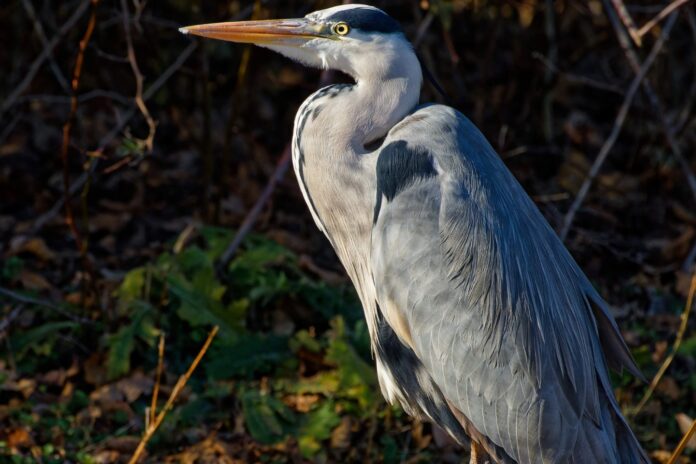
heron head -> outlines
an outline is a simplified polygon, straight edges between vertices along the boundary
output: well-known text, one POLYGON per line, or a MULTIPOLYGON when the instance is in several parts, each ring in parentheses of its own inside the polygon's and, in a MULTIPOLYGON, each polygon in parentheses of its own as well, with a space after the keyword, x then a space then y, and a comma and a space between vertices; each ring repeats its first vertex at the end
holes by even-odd
POLYGON ((366 5, 352 4, 316 11, 303 18, 219 23, 192 26, 179 29, 183 33, 241 43, 252 43, 275 51, 306 65, 326 69, 335 69, 346 73, 359 80, 377 72, 386 73, 399 61, 418 64, 412 47, 404 35, 398 22, 379 9, 366 5))

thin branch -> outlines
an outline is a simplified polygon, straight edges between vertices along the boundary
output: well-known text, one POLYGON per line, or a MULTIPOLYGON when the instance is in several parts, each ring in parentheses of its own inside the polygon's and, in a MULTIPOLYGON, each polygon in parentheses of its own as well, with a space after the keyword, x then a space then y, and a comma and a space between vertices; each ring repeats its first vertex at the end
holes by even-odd
POLYGON ((422 41, 425 37, 427 33, 435 18, 435 14, 430 9, 427 14, 420 23, 417 30, 415 37, 413 41, 413 47, 418 48, 422 41))
MULTIPOLYGON (((197 42, 192 42, 165 71, 143 94, 144 101, 148 101, 152 96, 156 94, 172 76, 186 61, 197 47, 197 42)), ((54 204, 52 208, 37 218, 34 222, 29 232, 26 234, 27 238, 35 235, 60 212, 64 204, 65 198, 61 196, 61 198, 54 204)), ((102 152, 105 148, 121 131, 135 114, 136 107, 133 104, 121 118, 116 126, 100 140, 96 152, 102 152)), ((84 186, 87 181, 96 171, 98 164, 98 158, 90 165, 90 170, 82 173, 73 183, 70 187, 70 196, 75 194, 84 186)))
MULTIPOLYGON (((154 138, 156 130, 156 124, 143 100, 143 84, 144 78, 140 70, 136 57, 133 45, 130 26, 129 12, 126 0, 121 0, 121 5, 123 12, 123 26, 125 31, 127 47, 127 56, 136 81, 136 88, 135 101, 137 106, 148 124, 149 132, 147 137, 144 142, 148 152, 152 152, 153 148, 154 138)), ((137 16, 140 17, 140 11, 138 11, 137 16)), ((144 7, 144 4, 140 8, 144 7)))
POLYGON ((99 0, 91 0, 92 10, 84 35, 80 41, 71 83, 71 100, 70 111, 67 119, 63 126, 63 136, 61 150, 61 159, 63 171, 63 179, 65 215, 65 220, 71 232, 76 243, 77 248, 85 264, 91 273, 92 267, 89 263, 87 257, 87 246, 81 235, 76 223, 71 202, 71 192, 70 177, 68 153, 69 149, 72 129, 74 120, 77 113, 78 103, 77 95, 79 88, 84 60, 84 55, 85 51, 94 31, 96 23, 96 10, 99 0))
POLYGON ((147 424, 154 424, 156 421, 156 412, 158 397, 163 369, 164 348, 165 344, 165 338, 164 333, 161 333, 158 345, 158 362, 156 374, 156 380, 154 386, 152 399, 151 403, 149 419, 147 424))
POLYGON ((642 45, 642 39, 629 12, 627 10, 622 0, 610 0, 615 10, 629 34, 638 47, 642 45))
POLYGON ((637 31, 638 36, 642 37, 646 34, 661 21, 674 11, 683 5, 687 4, 690 0, 675 0, 668 5, 662 10, 652 19, 650 20, 637 31))
POLYGON ((5 112, 15 104, 17 99, 26 89, 32 81, 46 59, 50 57, 55 47, 66 34, 73 29, 76 24, 86 11, 92 0, 84 0, 78 7, 73 14, 47 44, 39 55, 34 61, 28 70, 24 78, 7 97, 0 107, 0 119, 5 113, 5 112))
MULTIPOLYGON (((693 197, 696 201, 696 178, 677 141, 675 129, 666 116, 663 106, 652 86, 648 80, 642 80, 643 89, 649 101, 660 121, 664 133, 671 150, 674 156, 682 169, 693 197)), ((636 52, 633 48, 625 33, 618 23, 617 19, 612 13, 611 9, 607 8, 607 13, 610 20, 615 31, 619 42, 634 73, 637 74, 640 72, 640 61, 636 52)))
POLYGON ((2 287, 0 287, 0 294, 21 303, 34 305, 50 309, 62 315, 75 322, 86 324, 94 324, 94 321, 76 316, 52 302, 45 300, 25 295, 21 293, 2 287))
MULTIPOLYGON (((143 101, 146 102, 151 98, 186 61, 198 46, 198 42, 191 42, 187 48, 182 51, 175 61, 148 89, 143 92, 143 101)), ((98 147, 95 151, 102 152, 111 141, 119 135, 136 113, 137 105, 133 105, 122 115, 120 120, 117 125, 100 140, 98 147)))
POLYGON ((610 83, 603 82, 581 75, 575 74, 561 70, 555 64, 550 61, 542 54, 538 52, 532 52, 532 57, 538 60, 552 72, 567 80, 570 83, 588 86, 600 90, 610 92, 615 94, 624 95, 623 90, 619 87, 610 83))
MULTIPOLYGON (((37 16, 34 7, 30 0, 21 0, 23 6, 27 14, 33 23, 34 29, 43 47, 45 48, 49 47, 49 43, 42 25, 37 16)), ((59 84, 66 93, 70 93, 70 88, 67 81, 55 60, 52 53, 49 53, 48 58, 51 69, 59 84)))
POLYGON ((671 364, 680 347, 688 325, 689 316, 693 305, 694 294, 696 291, 696 273, 693 273, 686 304, 681 316, 681 321, 674 344, 670 353, 665 359, 650 384, 649 387, 636 407, 631 412, 632 415, 637 415, 649 400, 663 376, 671 364))
POLYGON ((691 270, 694 265, 695 260, 696 262, 696 242, 695 240, 694 244, 688 254, 682 266, 682 270, 686 272, 692 271, 691 270))
POLYGON ((269 180, 266 186, 254 205, 245 218, 237 233, 230 244, 220 258, 217 264, 219 270, 225 269, 244 239, 252 229, 264 207, 274 191, 277 184, 284 176, 289 166, 291 157, 291 145, 289 142, 286 146, 273 174, 269 180))
POLYGON ((689 442, 696 431, 696 420, 693 420, 689 429, 684 435, 681 440, 677 447, 672 454, 667 464, 675 464, 680 455, 681 455, 689 442))
MULTIPOLYGON (((116 101, 124 105, 128 105, 132 102, 132 98, 128 98, 117 92, 100 89, 96 89, 84 93, 78 96, 78 105, 92 100, 102 98, 116 101)), ((71 101, 71 97, 62 95, 40 94, 29 94, 19 98, 17 102, 30 102, 39 101, 44 103, 57 104, 65 104, 70 105, 71 101)))
POLYGON ((220 327, 215 326, 210 332, 206 341, 196 357, 193 361, 184 375, 180 376, 164 406, 155 419, 146 429, 144 434, 128 464, 133 464, 137 463, 144 450, 146 445, 162 422, 168 412, 172 407, 174 402, 185 386, 210 346, 220 327))
POLYGON ((637 92, 642 82, 657 56, 661 50, 675 23, 677 15, 671 16, 660 37, 656 42, 647 58, 634 78, 625 96, 622 104, 616 117, 612 130, 602 147, 579 191, 574 201, 565 216, 560 234, 561 239, 564 241, 568 234, 576 214, 586 197, 593 182, 614 145, 621 131, 630 107, 637 92))
POLYGON ((6 334, 6 331, 12 323, 19 315, 24 308, 23 304, 19 304, 11 310, 9 314, 0 321, 0 339, 4 338, 6 334))

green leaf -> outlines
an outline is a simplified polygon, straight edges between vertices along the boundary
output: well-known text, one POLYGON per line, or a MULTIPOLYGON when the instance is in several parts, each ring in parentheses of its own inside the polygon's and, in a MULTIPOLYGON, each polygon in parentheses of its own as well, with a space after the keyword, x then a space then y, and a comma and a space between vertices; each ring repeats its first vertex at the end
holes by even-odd
POLYGON ((207 253, 210 259, 215 260, 221 256, 234 238, 234 232, 226 228, 212 227, 208 226, 201 229, 200 233, 204 238, 206 242, 208 250, 207 253))
POLYGON ((231 378, 237 376, 250 376, 261 371, 268 372, 292 355, 288 347, 288 341, 286 337, 267 336, 260 334, 247 334, 241 336, 236 343, 216 347, 210 354, 206 367, 207 376, 212 380, 217 380, 231 378))
POLYGON ((49 354, 52 346, 52 340, 59 335, 59 332, 63 330, 72 330, 78 328, 79 324, 69 321, 64 321, 60 322, 51 322, 11 337, 10 344, 17 357, 23 357, 28 350, 32 350, 35 354, 45 355, 49 354))
POLYGON ((108 378, 113 379, 122 376, 130 371, 130 359, 135 346, 136 336, 140 336, 151 345, 154 343, 154 339, 159 333, 154 327, 150 319, 151 309, 149 305, 142 303, 136 303, 137 310, 131 323, 122 327, 115 334, 107 336, 107 343, 108 349, 106 365, 108 378))
POLYGON ((302 419, 302 423, 298 431, 298 443, 303 456, 307 458, 312 456, 322 449, 321 441, 330 438, 333 429, 338 426, 341 420, 340 416, 335 412, 335 408, 333 402, 327 401, 317 408, 304 415, 302 419))
POLYGON ((223 337, 234 338, 238 333, 243 331, 243 316, 248 306, 248 301, 239 299, 226 307, 221 301, 225 288, 214 280, 212 267, 198 271, 193 281, 188 281, 180 275, 170 275, 167 280, 171 291, 179 300, 179 306, 176 311, 179 316, 193 326, 210 325, 220 325, 223 337))
POLYGON ((696 358, 696 336, 692 336, 692 337, 685 339, 680 346, 677 352, 682 355, 693 358, 696 358))
POLYGON ((349 343, 345 333, 345 323, 340 316, 331 321, 332 328, 329 347, 327 351, 326 360, 335 364, 338 370, 341 394, 357 401, 360 408, 364 411, 376 401, 375 391, 377 384, 376 378, 373 368, 363 360, 349 343))
POLYGON ((7 258, 0 270, 0 281, 12 281, 19 276, 24 266, 23 260, 16 256, 12 256, 7 258))
POLYGON ((262 394, 255 390, 250 390, 243 393, 241 397, 242 409, 247 429, 254 439, 260 443, 265 444, 272 444, 280 442, 287 436, 289 427, 294 423, 295 419, 293 414, 281 401, 274 397, 266 394, 262 394))
POLYGON ((142 298, 144 291, 146 275, 146 267, 141 267, 132 270, 125 276, 117 292, 119 299, 129 302, 142 298))
POLYGON ((299 394, 321 394, 326 396, 330 396, 339 392, 340 386, 340 379, 338 370, 333 370, 316 373, 314 376, 301 378, 297 381, 287 386, 288 391, 299 394))
POLYGON ((310 351, 314 353, 319 353, 322 348, 321 344, 309 331, 305 330, 300 330, 294 335, 290 341, 290 347, 293 352, 297 352, 301 348, 305 348, 310 351))

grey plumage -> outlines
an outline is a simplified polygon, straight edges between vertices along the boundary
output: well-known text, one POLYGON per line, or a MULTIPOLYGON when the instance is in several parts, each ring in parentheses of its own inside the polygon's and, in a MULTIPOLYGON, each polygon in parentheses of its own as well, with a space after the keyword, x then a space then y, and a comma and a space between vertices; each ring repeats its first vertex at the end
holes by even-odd
POLYGON ((186 28, 186 32, 234 41, 257 43, 309 65, 340 70, 354 77, 356 84, 325 87, 308 98, 297 112, 293 141, 293 163, 300 187, 317 226, 326 234, 355 286, 364 308, 382 392, 388 401, 400 403, 408 413, 435 421, 463 445, 470 441, 500 463, 645 463, 649 461, 623 417, 611 390, 607 368, 625 368, 640 376, 608 308, 530 199, 476 127, 459 112, 442 105, 418 106, 422 74, 418 59, 397 24, 380 10, 364 5, 346 5, 316 12, 297 20, 215 24, 186 28))
MULTIPOLYGON (((597 298, 592 287, 537 209, 477 129, 463 115, 443 106, 430 106, 416 111, 386 137, 385 145, 393 138, 404 142, 404 157, 418 154, 436 166, 437 176, 417 178, 390 202, 386 196, 372 234, 372 266, 379 301, 388 300, 405 312, 416 355, 450 402, 499 448, 499 458, 506 462, 648 462, 623 421, 609 385, 604 357, 600 348, 600 336, 589 300, 597 298), (627 448, 632 457, 623 456, 612 438, 616 434, 635 446, 627 448), (439 141, 436 149, 432 149, 432 138, 439 141)), ((621 347, 622 351, 606 353, 616 365, 636 370, 617 331, 601 325, 602 337, 621 347)))

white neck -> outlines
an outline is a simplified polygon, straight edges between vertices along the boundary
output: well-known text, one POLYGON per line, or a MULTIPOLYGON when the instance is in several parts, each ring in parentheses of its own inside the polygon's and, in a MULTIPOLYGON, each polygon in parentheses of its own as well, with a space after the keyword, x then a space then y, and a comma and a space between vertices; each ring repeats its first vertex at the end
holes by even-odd
POLYGON ((376 190, 375 168, 376 154, 364 146, 385 136, 391 128, 406 116, 418 103, 422 78, 420 64, 407 42, 408 50, 395 50, 391 53, 381 54, 381 61, 372 63, 358 62, 347 71, 355 77, 357 84, 345 86, 331 86, 320 90, 307 99, 298 112, 295 122, 293 146, 293 163, 303 195, 318 226, 328 237, 356 287, 363 303, 370 329, 374 330, 374 289, 369 276, 369 247, 376 190))
POLYGON ((383 137, 390 129, 417 105, 419 99, 422 80, 422 73, 419 61, 407 42, 390 42, 390 48, 382 47, 377 59, 369 53, 356 56, 341 67, 357 81, 351 92, 343 92, 333 101, 326 101, 325 110, 317 122, 318 126, 332 134, 336 148, 349 146, 358 152, 363 152, 364 145, 383 137))

